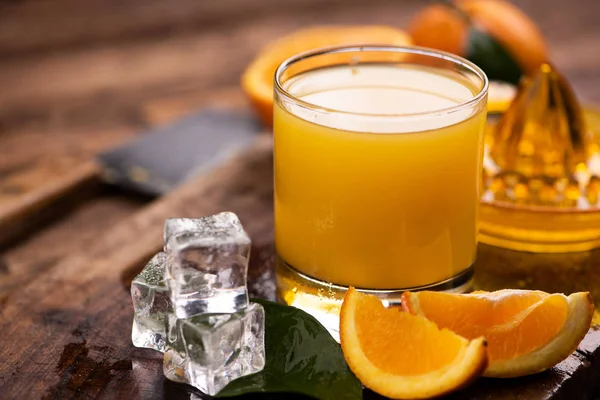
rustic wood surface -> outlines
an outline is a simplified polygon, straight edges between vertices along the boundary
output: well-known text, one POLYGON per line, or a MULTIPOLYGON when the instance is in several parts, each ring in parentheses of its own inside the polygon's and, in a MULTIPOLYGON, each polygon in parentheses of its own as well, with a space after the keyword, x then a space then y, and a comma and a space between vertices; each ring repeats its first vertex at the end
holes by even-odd
MULTIPOLYGON (((152 352, 132 348, 129 337, 132 312, 127 286, 144 261, 160 247, 162 221, 168 216, 192 216, 230 209, 239 213, 255 242, 251 271, 251 293, 272 299, 274 287, 271 279, 272 229, 269 138, 259 139, 253 151, 157 201, 136 197, 90 180, 84 189, 68 185, 95 174, 93 155, 132 138, 149 126, 165 123, 203 105, 245 106, 237 84, 241 72, 259 48, 274 37, 313 23, 381 23, 403 27, 424 2, 416 0, 289 0, 284 4, 274 0, 216 0, 167 2, 158 0, 90 1, 63 0, 43 1, 26 0, 0 3, 0 247, 0 388, 0 398, 191 398, 187 388, 162 380, 159 360, 152 352), (76 196, 52 196, 74 188, 76 196)), ((595 0, 525 0, 516 2, 539 23, 550 44, 553 60, 585 101, 600 103, 600 3, 595 0)), ((480 246, 475 283, 483 289, 514 287, 568 292, 591 289, 600 304, 600 251, 563 255, 531 255, 480 246)), ((469 399, 542 399, 583 397, 585 382, 600 382, 597 337, 592 334, 582 349, 556 371, 526 380, 519 385, 496 383, 494 398, 482 383, 472 389, 469 399)))

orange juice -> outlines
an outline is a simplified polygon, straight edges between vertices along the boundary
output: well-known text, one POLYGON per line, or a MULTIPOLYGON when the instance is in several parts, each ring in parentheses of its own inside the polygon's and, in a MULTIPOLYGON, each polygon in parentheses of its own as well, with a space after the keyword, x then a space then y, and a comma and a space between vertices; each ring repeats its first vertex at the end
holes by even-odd
POLYGON ((473 100, 482 87, 462 75, 431 66, 368 64, 352 66, 335 66, 302 73, 286 82, 283 88, 300 101, 293 107, 276 101, 274 112, 275 238, 277 255, 289 266, 310 278, 339 285, 370 289, 397 289, 421 287, 443 282, 470 268, 475 260, 479 195, 485 112, 485 100, 476 107, 456 107, 473 100), (321 111, 317 116, 308 112, 311 107, 321 111))

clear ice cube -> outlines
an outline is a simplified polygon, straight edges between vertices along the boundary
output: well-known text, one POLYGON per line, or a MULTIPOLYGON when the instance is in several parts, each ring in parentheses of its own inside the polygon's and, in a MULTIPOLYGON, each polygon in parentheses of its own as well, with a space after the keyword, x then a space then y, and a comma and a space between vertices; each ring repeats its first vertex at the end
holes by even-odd
POLYGON ((135 347, 151 348, 163 352, 165 351, 166 335, 166 320, 167 316, 172 310, 167 284, 165 280, 166 268, 166 253, 160 252, 151 259, 139 275, 134 278, 131 285, 131 292, 134 308, 134 317, 132 329, 132 341, 135 347))
POLYGON ((186 319, 178 319, 173 315, 168 316, 167 349, 164 356, 163 371, 167 378, 174 381, 188 383, 206 394, 214 396, 230 382, 243 376, 259 372, 264 368, 265 362, 264 333, 264 308, 259 304, 251 303, 245 310, 230 314, 206 314, 186 319))
POLYGON ((248 297, 246 285, 247 270, 251 246, 251 242, 236 215, 228 211, 212 216, 193 220, 189 219, 168 219, 165 225, 165 231, 167 258, 167 271, 171 297, 177 318, 189 318, 202 313, 227 313, 240 311, 248 305, 248 297))
POLYGON ((167 218, 164 225, 163 237, 164 249, 166 253, 168 246, 169 240, 173 237, 182 234, 196 232, 201 232, 203 228, 203 219, 181 218, 167 218))

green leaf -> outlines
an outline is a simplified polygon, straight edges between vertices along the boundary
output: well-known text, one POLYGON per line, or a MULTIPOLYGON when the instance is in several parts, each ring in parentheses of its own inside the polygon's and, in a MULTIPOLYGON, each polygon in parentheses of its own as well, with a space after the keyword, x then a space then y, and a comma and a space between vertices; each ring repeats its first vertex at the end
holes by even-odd
POLYGON ((362 399, 362 386, 347 365, 339 345, 315 318, 299 309, 263 300, 252 300, 264 306, 266 316, 265 329, 266 364, 264 370, 259 373, 240 378, 230 383, 216 397, 227 397, 258 392, 290 392, 302 394, 323 400, 345 400, 362 399))
POLYGON ((490 80, 498 80, 508 82, 515 84, 519 82, 522 72, 519 66, 511 55, 489 34, 471 26, 466 48, 465 57, 483 69, 490 80))

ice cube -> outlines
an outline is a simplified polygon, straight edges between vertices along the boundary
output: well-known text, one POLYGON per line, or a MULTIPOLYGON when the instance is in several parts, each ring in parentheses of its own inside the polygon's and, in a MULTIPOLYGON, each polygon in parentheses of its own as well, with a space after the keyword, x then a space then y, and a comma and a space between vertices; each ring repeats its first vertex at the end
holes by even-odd
POLYGON ((203 219, 181 218, 168 218, 165 222, 163 234, 164 248, 165 252, 167 251, 168 243, 171 238, 180 234, 190 233, 195 232, 201 232, 203 229, 203 219))
POLYGON ((264 368, 265 362, 264 333, 264 309, 260 304, 252 303, 245 309, 233 314, 205 314, 187 319, 177 319, 173 314, 168 319, 167 349, 164 356, 163 371, 167 378, 174 381, 188 383, 206 394, 214 396, 230 382, 243 376, 259 372, 264 368))
POLYGON ((167 271, 171 297, 177 318, 189 318, 202 313, 227 313, 240 311, 248 305, 248 297, 246 285, 247 269, 250 254, 251 242, 236 215, 228 211, 216 215, 195 220, 185 219, 168 219, 165 225, 165 235, 168 241, 165 247, 167 251, 167 271))
POLYGON ((139 275, 134 278, 131 285, 131 292, 134 308, 134 317, 132 329, 132 341, 135 347, 151 348, 163 352, 165 351, 166 333, 166 315, 172 311, 171 303, 165 278, 166 270, 166 253, 160 252, 151 259, 139 275))

